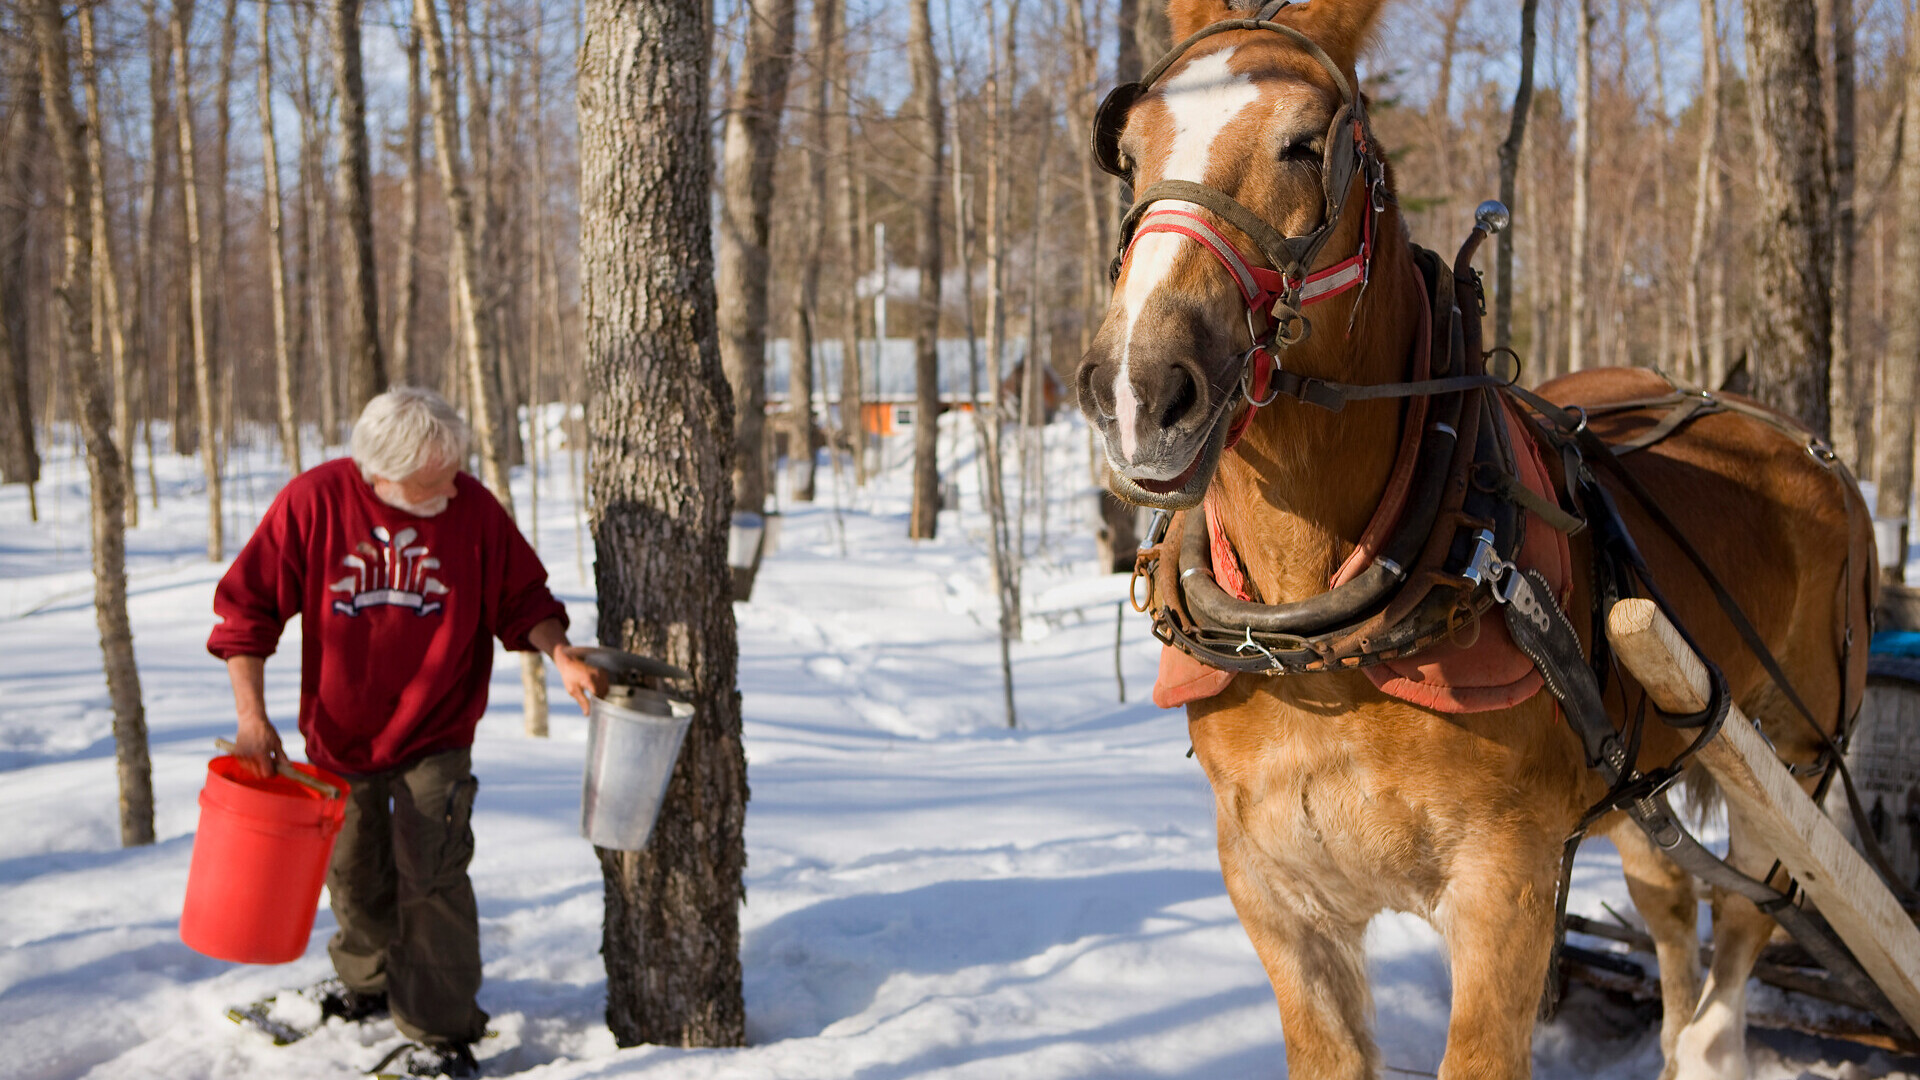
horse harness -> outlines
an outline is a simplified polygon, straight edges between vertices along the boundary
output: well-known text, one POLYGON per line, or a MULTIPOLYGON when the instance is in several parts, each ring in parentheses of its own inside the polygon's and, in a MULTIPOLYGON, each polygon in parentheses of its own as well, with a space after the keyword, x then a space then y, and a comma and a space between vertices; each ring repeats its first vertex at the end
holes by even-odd
MULTIPOLYGON (((1123 220, 1115 279, 1139 236, 1171 231, 1199 242, 1226 268, 1243 296, 1254 341, 1236 372, 1247 407, 1229 432, 1236 442, 1257 410, 1283 395, 1334 412, 1353 400, 1426 399, 1407 499, 1391 535, 1357 577, 1307 600, 1272 605, 1229 596, 1214 580, 1203 514, 1188 513, 1180 536, 1168 536, 1169 512, 1157 511, 1136 560, 1134 606, 1153 615, 1155 637, 1205 664, 1234 672, 1288 675, 1355 669, 1410 655, 1460 636, 1497 606, 1515 643, 1536 667, 1609 791, 1583 818, 1565 845, 1556 907, 1555 954, 1560 948, 1574 850, 1594 821, 1623 809, 1661 850, 1692 875, 1754 901, 1792 934, 1855 1001, 1901 1033, 1908 1027, 1822 917, 1800 906, 1791 880, 1784 893, 1739 871, 1701 845, 1673 813, 1666 796, 1698 748, 1714 737, 1728 712, 1728 684, 1660 593, 1600 474, 1627 492, 1695 565, 1748 646, 1822 741, 1815 799, 1838 773, 1857 817, 1865 821, 1841 756, 1851 724, 1845 701, 1837 738, 1827 737, 1731 594, 1619 458, 1655 445, 1701 416, 1734 410, 1806 440, 1809 454, 1844 476, 1845 469, 1825 443, 1760 408, 1671 382, 1672 394, 1583 408, 1560 406, 1515 385, 1519 370, 1490 375, 1480 334, 1485 299, 1470 259, 1485 237, 1507 224, 1505 207, 1486 203, 1451 269, 1432 251, 1413 249, 1429 302, 1410 380, 1362 387, 1286 372, 1278 356, 1311 332, 1303 307, 1368 282, 1376 216, 1385 206, 1384 169, 1368 135, 1363 102, 1326 53, 1298 30, 1271 21, 1289 0, 1270 0, 1256 18, 1215 22, 1177 45, 1140 80, 1112 90, 1096 114, 1092 148, 1101 168, 1131 183, 1133 168, 1117 144, 1129 109, 1192 45, 1231 29, 1274 31, 1300 44, 1331 76, 1344 102, 1329 129, 1322 172, 1327 214, 1317 230, 1287 238, 1224 191, 1169 179, 1147 187, 1123 220), (1608 718, 1604 695, 1613 666, 1604 620, 1614 601, 1642 592, 1655 602, 1706 666, 1712 687, 1707 707, 1696 715, 1659 717, 1697 736, 1675 761, 1644 774, 1636 766, 1646 698, 1624 734, 1608 718), (1516 566, 1529 510, 1560 532, 1593 531, 1592 649, 1588 653, 1541 573, 1516 566), (1522 406, 1530 436, 1558 452, 1562 489, 1549 501, 1521 485, 1503 417, 1503 394, 1522 406), (1365 177, 1368 197, 1359 252, 1321 271, 1310 269, 1341 220, 1356 171, 1365 177), (1662 409, 1648 429, 1617 444, 1604 443, 1587 425, 1593 415, 1662 409), (1164 199, 1198 204, 1251 238, 1273 271, 1247 258, 1205 218, 1184 208, 1149 209, 1164 199), (1158 596, 1157 570, 1169 558, 1179 573, 1171 596, 1158 596)), ((1868 829, 1868 857, 1896 884, 1868 829)), ((1551 978, 1542 1010, 1551 1011, 1558 994, 1551 978)))

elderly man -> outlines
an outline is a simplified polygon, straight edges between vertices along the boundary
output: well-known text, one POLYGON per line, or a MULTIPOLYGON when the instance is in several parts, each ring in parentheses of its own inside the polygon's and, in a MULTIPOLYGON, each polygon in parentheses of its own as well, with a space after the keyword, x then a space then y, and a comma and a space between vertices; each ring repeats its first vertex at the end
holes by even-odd
POLYGON ((221 619, 207 646, 228 665, 238 716, 237 755, 264 777, 285 753, 263 702, 263 669, 290 617, 302 618, 300 726, 309 760, 347 778, 353 789, 326 879, 339 929, 328 946, 338 977, 308 991, 327 1015, 358 1021, 387 1012, 410 1041, 392 1063, 416 1076, 475 1076, 471 1044, 482 1036, 487 1017, 474 1000, 482 978, 476 906, 467 868, 474 849, 470 818, 477 782, 470 768, 470 746, 486 704, 495 637, 514 650, 537 649, 551 657, 568 691, 585 709, 588 693, 604 693, 606 680, 567 643, 565 611, 548 590, 544 568, 507 513, 483 485, 459 470, 468 453, 468 429, 447 402, 428 390, 398 387, 369 401, 352 434, 352 459, 331 461, 299 475, 283 489, 217 589, 214 606, 221 619))

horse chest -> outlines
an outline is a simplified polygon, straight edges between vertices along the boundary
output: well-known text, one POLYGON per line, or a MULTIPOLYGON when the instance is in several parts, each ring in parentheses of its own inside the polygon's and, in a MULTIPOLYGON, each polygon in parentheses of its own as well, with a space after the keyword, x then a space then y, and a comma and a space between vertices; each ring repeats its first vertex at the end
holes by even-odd
POLYGON ((1221 843, 1241 845, 1267 866, 1269 881, 1288 882, 1286 888, 1315 896, 1317 905, 1380 907, 1420 910, 1432 905, 1444 885, 1446 864, 1471 831, 1471 824, 1448 813, 1448 808, 1426 794, 1427 784, 1408 785, 1408 777, 1355 753, 1359 748, 1336 739, 1270 741, 1254 755, 1202 755, 1215 790, 1221 843))

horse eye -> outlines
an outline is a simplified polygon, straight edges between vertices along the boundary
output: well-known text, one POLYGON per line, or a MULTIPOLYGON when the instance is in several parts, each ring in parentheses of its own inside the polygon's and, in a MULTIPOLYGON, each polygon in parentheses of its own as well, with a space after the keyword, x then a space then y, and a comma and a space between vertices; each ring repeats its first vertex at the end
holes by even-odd
POLYGON ((1281 161, 1300 162, 1317 166, 1322 162, 1324 155, 1324 140, 1320 136, 1294 141, 1290 140, 1282 145, 1280 156, 1281 161))

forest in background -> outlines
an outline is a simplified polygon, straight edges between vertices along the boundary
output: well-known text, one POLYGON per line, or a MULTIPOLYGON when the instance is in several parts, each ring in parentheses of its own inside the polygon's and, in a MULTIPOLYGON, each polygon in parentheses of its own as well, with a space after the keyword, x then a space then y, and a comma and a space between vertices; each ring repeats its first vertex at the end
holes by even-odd
MULTIPOLYGON (((275 427, 306 426, 332 444, 379 381, 434 385, 465 406, 475 383, 463 360, 455 233, 438 164, 431 57, 406 2, 343 0, 148 0, 93 8, 83 43, 78 9, 67 13, 87 115, 97 117, 96 322, 127 468, 130 524, 143 483, 133 467, 155 434, 174 452, 199 454, 202 425, 214 427, 213 470, 239 423, 275 427)), ((872 342, 879 224, 894 285, 886 336, 912 337, 930 299, 938 305, 937 335, 1031 338, 1058 373, 1070 372, 1106 304, 1105 270, 1125 192, 1083 152, 1091 113, 1108 86, 1134 76, 1167 46, 1164 13, 1143 0, 1017 0, 929 7, 931 76, 917 76, 914 5, 736 0, 719 6, 711 56, 724 352, 783 338, 872 342), (742 237, 766 292, 759 312, 727 295, 729 236, 742 237), (921 265, 936 267, 937 295, 915 293, 921 265), (928 127, 922 81, 939 105, 928 127)), ((1649 364, 1714 387, 1739 365, 1756 319, 1754 134, 1745 100, 1742 6, 1711 0, 1543 0, 1533 96, 1513 205, 1512 341, 1531 381, 1587 364, 1649 364), (1721 69, 1717 117, 1701 87, 1712 66, 1721 69)), ((451 0, 440 7, 450 134, 470 184, 492 410, 507 461, 520 462, 518 406, 580 398, 575 5, 534 0, 451 0)), ((1897 300, 1907 11, 1888 0, 1820 0, 1832 217, 1852 219, 1835 239, 1834 443, 1862 477, 1875 479, 1876 411, 1911 406, 1881 384, 1916 357, 1888 351, 1912 305, 1897 300)), ((1450 252, 1480 199, 1495 195, 1519 69, 1519 10, 1455 0, 1397 0, 1362 70, 1415 239, 1450 252)), ((0 5, 0 398, 0 477, 32 483, 36 443, 75 408, 54 299, 63 258, 58 157, 50 149, 26 6, 0 5)), ((830 435, 842 426, 832 410, 813 419, 830 435)))

